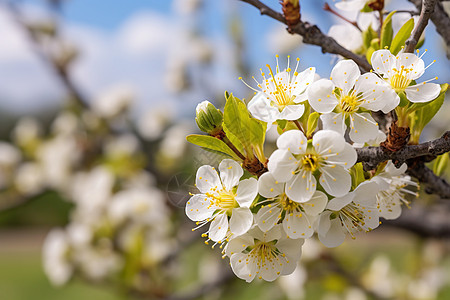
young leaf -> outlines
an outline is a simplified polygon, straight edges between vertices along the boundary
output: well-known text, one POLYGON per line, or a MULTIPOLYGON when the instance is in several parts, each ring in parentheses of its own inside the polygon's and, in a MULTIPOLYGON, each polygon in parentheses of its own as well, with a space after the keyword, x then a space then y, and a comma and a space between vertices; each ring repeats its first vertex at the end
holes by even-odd
POLYGON ((448 152, 441 155, 436 158, 433 167, 433 171, 437 176, 441 176, 443 173, 447 168, 449 162, 450 156, 449 152, 448 152))
POLYGON ((309 115, 309 116, 307 124, 307 134, 306 134, 308 138, 313 134, 317 126, 319 117, 321 115, 317 112, 314 112, 309 115))
POLYGON ((380 48, 388 47, 391 45, 393 34, 392 21, 392 17, 396 11, 393 11, 388 15, 384 21, 381 29, 380 40, 380 48))
POLYGON ((360 183, 364 182, 365 180, 364 172, 362 163, 361 162, 356 164, 350 169, 350 174, 352 178, 352 187, 353 189, 357 187, 360 183))
POLYGON ((217 151, 228 155, 234 159, 239 161, 241 160, 223 141, 211 136, 193 134, 186 137, 187 141, 198 146, 209 149, 217 151))
POLYGON ((401 50, 401 46, 403 46, 408 38, 409 38, 414 27, 414 20, 415 19, 411 18, 402 26, 393 39, 390 46, 390 51, 393 55, 397 55, 400 50, 401 50))
POLYGON ((363 32, 363 44, 365 48, 369 48, 373 39, 378 38, 377 32, 370 26, 365 30, 363 32))

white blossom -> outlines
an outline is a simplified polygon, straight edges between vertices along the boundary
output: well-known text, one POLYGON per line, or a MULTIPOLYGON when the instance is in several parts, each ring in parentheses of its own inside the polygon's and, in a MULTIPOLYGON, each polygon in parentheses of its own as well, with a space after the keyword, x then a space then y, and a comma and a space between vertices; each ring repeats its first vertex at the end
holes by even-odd
POLYGON ((286 195, 292 200, 298 202, 306 202, 312 198, 317 188, 317 175, 320 184, 328 194, 339 197, 347 194, 351 187, 351 178, 347 170, 353 166, 357 159, 356 152, 349 144, 345 142, 344 137, 335 131, 327 130, 322 130, 317 132, 309 142, 299 130, 291 130, 282 134, 277 141, 277 145, 279 149, 273 152, 269 159, 268 168, 275 179, 281 182, 286 182, 285 189, 286 195))
POLYGON ((314 82, 308 90, 308 99, 311 106, 318 112, 323 114, 321 118, 324 128, 336 131, 343 135, 346 128, 346 119, 350 125, 350 130, 349 134, 352 141, 359 143, 365 142, 376 137, 378 130, 378 125, 369 113, 361 110, 362 109, 375 111, 384 109, 395 94, 379 77, 372 73, 361 74, 359 68, 356 63, 351 60, 339 61, 331 72, 330 80, 322 79, 314 82))
POLYGON ((290 239, 307 238, 311 237, 314 232, 313 225, 316 216, 324 210, 328 201, 327 195, 317 190, 310 200, 300 203, 290 200, 285 193, 285 183, 279 183, 269 171, 260 177, 258 181, 258 191, 260 195, 267 198, 259 210, 255 217, 255 221, 259 228, 265 232, 271 229, 281 220, 284 230, 290 239))
POLYGON ((64 231, 60 229, 53 229, 47 236, 44 242, 43 247, 43 258, 44 270, 51 282, 55 285, 59 286, 64 284, 71 278, 73 271, 73 267, 69 260, 69 255, 70 247, 68 243, 67 238, 64 231))
POLYGON ((411 186, 417 188, 418 184, 411 179, 411 177, 405 174, 407 167, 406 163, 399 167, 401 168, 396 168, 392 161, 389 161, 382 172, 381 172, 376 176, 370 179, 378 183, 381 188, 380 192, 377 195, 377 201, 379 213, 379 216, 388 219, 395 219, 399 217, 401 213, 401 208, 402 204, 409 205, 409 202, 406 198, 407 195, 411 195, 418 196, 417 193, 407 189, 406 187, 411 186))
POLYGON ((306 100, 306 88, 314 81, 315 67, 310 67, 299 73, 297 71, 299 60, 297 58, 297 65, 292 76, 288 61, 288 65, 286 70, 280 71, 278 64, 274 73, 271 67, 267 65, 269 72, 269 77, 261 70, 261 74, 263 78, 262 82, 258 84, 258 89, 254 89, 247 85, 257 93, 248 104, 248 109, 253 116, 258 119, 268 123, 269 125, 278 119, 293 120, 299 119, 304 114, 304 105, 300 103, 306 100))
MULTIPOLYGON (((416 80, 424 74, 426 68, 424 62, 421 58, 423 55, 419 57, 412 53, 405 53, 401 52, 395 56, 388 50, 383 49, 373 52, 371 60, 374 71, 381 76, 385 80, 392 91, 399 92, 405 92, 407 99, 414 103, 428 102, 436 98, 439 94, 441 89, 439 85, 434 83, 429 83, 429 81, 437 79, 437 77, 417 84, 411 85, 412 81, 416 80)), ((390 101, 383 110, 385 112, 391 110, 397 106, 400 100, 399 96, 394 94, 390 101)))
POLYGON ((347 11, 359 11, 362 9, 363 9, 367 2, 370 2, 367 0, 343 0, 339 2, 334 5, 339 9, 347 11))
POLYGON ((292 273, 296 267, 301 255, 301 247, 304 241, 303 239, 292 239, 286 238, 282 231, 281 225, 277 225, 267 232, 262 232, 256 225, 247 233, 230 240, 226 247, 225 252, 230 258, 231 267, 236 276, 250 283, 255 278, 262 279, 266 281, 273 281, 281 275, 287 275, 292 273))
POLYGON ((320 216, 318 228, 318 236, 320 241, 327 247, 335 247, 341 244, 345 239, 346 233, 348 233, 354 238, 355 233, 361 231, 367 232, 379 226, 379 219, 376 202, 377 200, 376 195, 380 189, 377 183, 367 181, 362 183, 353 191, 344 196, 330 200, 325 211, 320 216))
POLYGON ((225 159, 219 164, 220 178, 217 172, 213 167, 206 165, 199 168, 197 172, 196 181, 196 185, 201 194, 195 194, 188 200, 185 211, 187 216, 201 226, 211 222, 209 229, 205 235, 208 235, 210 239, 216 242, 224 240, 228 235, 228 228, 234 235, 240 235, 248 231, 253 223, 253 216, 249 208, 257 194, 257 180, 252 178, 239 181, 244 172, 239 164, 234 161, 229 159, 225 159))

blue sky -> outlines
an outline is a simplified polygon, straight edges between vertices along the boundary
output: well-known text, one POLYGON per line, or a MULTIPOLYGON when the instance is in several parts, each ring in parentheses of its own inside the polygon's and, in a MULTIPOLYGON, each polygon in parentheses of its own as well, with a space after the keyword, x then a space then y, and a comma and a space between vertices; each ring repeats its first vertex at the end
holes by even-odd
MULTIPOLYGON (((233 91, 242 97, 250 96, 249 91, 236 78, 242 74, 228 70, 233 52, 233 43, 230 39, 228 25, 231 18, 238 16, 243 24, 245 62, 249 65, 251 74, 258 75, 258 69, 268 63, 273 64, 277 46, 270 39, 275 35, 288 36, 282 24, 265 16, 261 16, 255 8, 236 0, 204 0, 204 6, 200 12, 185 20, 174 8, 174 1, 164 0, 71 0, 64 1, 62 16, 66 34, 80 46, 82 54, 80 61, 74 68, 74 77, 81 89, 92 97, 114 84, 130 84, 137 88, 140 107, 169 103, 175 106, 182 102, 184 111, 191 111, 197 102, 223 94, 224 90, 233 91), (213 66, 208 69, 196 68, 191 75, 191 81, 194 85, 194 90, 178 95, 164 90, 162 81, 157 81, 163 77, 168 65, 177 60, 177 55, 183 54, 183 38, 189 43, 189 35, 185 36, 178 34, 183 27, 191 27, 205 36, 217 54, 213 66), (164 41, 168 45, 153 50, 152 37, 157 41, 164 41), (132 30, 140 29, 141 36, 133 36, 132 30), (209 91, 204 86, 205 81, 213 84, 209 91), (131 45, 123 45, 124 41, 131 41, 131 45)), ((18 109, 29 108, 28 102, 35 103, 35 95, 41 95, 44 100, 61 98, 61 92, 57 86, 57 80, 43 68, 46 75, 41 77, 37 69, 42 68, 42 64, 34 63, 33 67, 25 61, 15 61, 8 60, 2 65, 0 50, 0 72, 8 68, 14 69, 16 78, 22 79, 16 90, 9 87, 8 99, 18 109), (23 85, 28 82, 37 84, 31 76, 47 78, 45 82, 39 84, 42 93, 30 91, 30 95, 21 95, 21 102, 13 99, 15 94, 23 93, 23 85)), ((448 81, 450 76, 449 65, 441 45, 441 38, 434 33, 430 25, 425 45, 430 51, 424 58, 427 64, 435 58, 439 61, 424 74, 424 79, 440 76, 439 82, 448 81)), ((305 45, 288 51, 293 57, 298 56, 302 59, 301 69, 311 66, 316 66, 318 74, 326 78, 338 57, 328 54, 322 54, 318 46, 305 45)), ((331 25, 341 21, 322 10, 323 0, 302 0, 302 18, 316 24, 326 33, 331 25)), ((21 1, 34 7, 46 7, 45 0, 25 0, 21 1)), ((278 10, 280 6, 278 0, 265 0, 266 4, 278 10)), ((405 8, 406 2, 400 3, 396 1, 396 5, 405 8)), ((281 67, 285 60, 280 59, 281 67)))

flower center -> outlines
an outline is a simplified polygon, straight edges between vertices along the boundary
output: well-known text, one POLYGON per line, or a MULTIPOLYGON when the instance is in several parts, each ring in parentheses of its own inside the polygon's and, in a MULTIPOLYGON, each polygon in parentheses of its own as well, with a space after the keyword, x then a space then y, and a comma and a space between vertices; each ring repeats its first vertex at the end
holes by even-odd
POLYGON ((270 81, 272 81, 275 87, 275 91, 272 86, 271 88, 269 85, 269 80, 266 79, 266 86, 268 90, 270 90, 269 94, 274 98, 275 98, 276 102, 275 104, 277 105, 280 111, 281 111, 288 105, 293 104, 292 97, 288 95, 290 95, 290 89, 292 88, 289 83, 287 84, 283 84, 280 78, 278 83, 277 82, 273 72, 270 66, 271 65, 265 65, 268 67, 271 77, 270 81))
POLYGON ((301 162, 303 166, 303 168, 309 171, 313 172, 317 169, 319 165, 319 161, 318 157, 314 154, 307 154, 302 157, 301 162))
POLYGON ((274 258, 278 255, 273 243, 269 242, 258 241, 255 245, 253 249, 250 251, 249 256, 252 257, 256 258, 257 262, 257 268, 261 268, 265 267, 267 262, 272 262, 274 258))
POLYGON ((210 193, 206 193, 206 197, 207 196, 212 198, 211 203, 210 205, 214 205, 220 208, 220 210, 230 213, 233 208, 237 207, 237 201, 235 200, 235 196, 236 196, 233 192, 229 191, 222 190, 216 194, 210 193))
POLYGON ((285 193, 282 193, 281 197, 280 195, 280 203, 284 211, 294 211, 298 209, 300 205, 297 203, 289 199, 285 193))
POLYGON ((342 110, 343 111, 347 113, 352 113, 356 111, 357 110, 360 103, 360 101, 358 101, 358 98, 352 94, 350 95, 346 95, 340 98, 339 103, 339 105, 342 110))
POLYGON ((354 205, 350 204, 340 210, 340 214, 346 219, 350 221, 353 226, 352 228, 357 228, 365 225, 363 212, 354 205))
POLYGON ((390 85, 394 88, 396 92, 403 91, 407 87, 408 87, 412 80, 410 79, 408 75, 412 70, 412 69, 405 68, 402 65, 400 70, 399 70, 395 68, 393 69, 395 73, 390 79, 390 85))

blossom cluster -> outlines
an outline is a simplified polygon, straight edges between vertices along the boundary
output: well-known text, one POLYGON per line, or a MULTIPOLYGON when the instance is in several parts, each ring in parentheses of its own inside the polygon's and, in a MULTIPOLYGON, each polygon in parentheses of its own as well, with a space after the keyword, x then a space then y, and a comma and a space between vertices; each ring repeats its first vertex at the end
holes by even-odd
MULTIPOLYGON (((239 119, 232 119, 233 123, 228 123, 227 114, 235 112, 227 108, 228 102, 238 101, 227 93, 227 103, 223 114, 207 101, 197 107, 197 123, 201 126, 203 120, 209 120, 207 133, 230 144, 239 145, 232 150, 242 155, 222 160, 217 169, 209 165, 198 168, 195 184, 200 193, 192 194, 186 205, 186 215, 198 225, 192 230, 201 230, 206 244, 220 245, 224 259, 229 256, 231 268, 238 277, 249 282, 257 278, 270 281, 294 271, 300 258, 303 241, 316 236, 327 247, 335 247, 344 242, 347 235, 353 238, 360 232, 368 232, 380 226, 380 218, 393 219, 400 217, 402 205, 409 205, 408 195, 417 195, 418 184, 405 174, 406 164, 399 166, 388 160, 371 171, 364 171, 362 164, 357 162, 357 147, 377 145, 386 138, 371 114, 376 111, 387 113, 400 108, 401 96, 411 104, 429 102, 439 96, 442 87, 427 81, 420 83, 415 82, 427 69, 421 57, 411 53, 392 54, 388 49, 374 51, 372 57, 373 71, 361 74, 358 66, 351 60, 340 61, 334 66, 329 79, 319 79, 313 66, 297 73, 298 63, 293 73, 289 65, 282 72, 277 62, 275 73, 269 65, 267 74, 261 70, 262 81, 257 83, 254 96, 247 106, 235 106, 246 111, 268 130, 277 129, 276 149, 267 159, 255 150, 256 158, 248 158, 253 154, 246 148, 244 139, 237 142, 232 130, 239 119), (255 161, 264 166, 261 172, 255 172, 255 161)), ((245 113, 235 118, 248 118, 245 113)), ((252 149, 259 149, 255 141, 252 149)), ((250 135, 248 139, 258 140, 250 135)))

